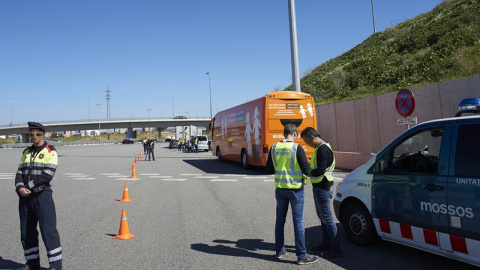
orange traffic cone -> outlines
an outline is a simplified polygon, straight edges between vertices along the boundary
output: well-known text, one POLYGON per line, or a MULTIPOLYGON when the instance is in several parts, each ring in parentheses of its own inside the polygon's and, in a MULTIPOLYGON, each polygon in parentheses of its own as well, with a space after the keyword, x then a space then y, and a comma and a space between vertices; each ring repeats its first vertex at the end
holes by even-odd
POLYGON ((142 152, 140 150, 139 155, 140 159, 142 156, 142 152))
POLYGON ((125 240, 132 238, 136 235, 131 234, 129 230, 129 227, 125 209, 123 207, 122 209, 121 219, 120 223, 119 234, 112 238, 116 239, 125 240))
POLYGON ((135 179, 137 178, 135 166, 135 162, 132 163, 132 167, 131 171, 132 169, 132 174, 130 178, 135 179))
POLYGON ((122 202, 132 202, 132 201, 129 196, 129 193, 127 184, 125 182, 123 196, 121 200, 119 201, 122 202))
POLYGON ((138 162, 138 158, 137 156, 134 160, 134 163, 137 163, 138 162))

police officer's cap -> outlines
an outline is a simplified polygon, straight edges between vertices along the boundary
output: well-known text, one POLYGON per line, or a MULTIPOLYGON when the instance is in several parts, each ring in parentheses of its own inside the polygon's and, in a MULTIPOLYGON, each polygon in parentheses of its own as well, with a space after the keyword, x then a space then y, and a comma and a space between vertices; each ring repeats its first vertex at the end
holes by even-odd
POLYGON ((41 124, 37 122, 28 122, 28 126, 30 130, 33 129, 38 129, 42 131, 43 132, 47 131, 46 130, 45 127, 41 124))

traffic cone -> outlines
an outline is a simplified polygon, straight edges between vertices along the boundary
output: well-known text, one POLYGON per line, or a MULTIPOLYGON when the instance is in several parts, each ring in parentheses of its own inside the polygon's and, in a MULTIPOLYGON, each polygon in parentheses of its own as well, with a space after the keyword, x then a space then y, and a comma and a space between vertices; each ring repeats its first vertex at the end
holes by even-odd
POLYGON ((136 157, 135 156, 134 163, 137 163, 138 161, 138 157, 136 157))
POLYGON ((122 209, 121 219, 120 223, 119 234, 113 237, 113 239, 127 240, 135 236, 136 235, 131 234, 129 230, 129 227, 125 209, 123 207, 122 209))
POLYGON ((121 200, 119 201, 122 202, 132 202, 132 201, 129 196, 129 193, 127 184, 125 182, 123 196, 121 200))
POLYGON ((132 169, 132 174, 130 178, 135 179, 137 178, 135 166, 135 162, 132 163, 132 167, 131 171, 132 169))
POLYGON ((142 152, 140 150, 139 155, 140 159, 142 156, 142 152))

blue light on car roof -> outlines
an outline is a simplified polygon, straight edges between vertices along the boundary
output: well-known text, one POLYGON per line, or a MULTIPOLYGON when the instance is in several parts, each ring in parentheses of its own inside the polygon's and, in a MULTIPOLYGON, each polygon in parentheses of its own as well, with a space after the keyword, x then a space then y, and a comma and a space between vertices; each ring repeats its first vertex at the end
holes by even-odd
POLYGON ((461 101, 458 106, 458 110, 459 110, 456 115, 456 116, 460 116, 463 113, 474 113, 479 114, 480 112, 480 98, 466 98, 462 100, 461 101))

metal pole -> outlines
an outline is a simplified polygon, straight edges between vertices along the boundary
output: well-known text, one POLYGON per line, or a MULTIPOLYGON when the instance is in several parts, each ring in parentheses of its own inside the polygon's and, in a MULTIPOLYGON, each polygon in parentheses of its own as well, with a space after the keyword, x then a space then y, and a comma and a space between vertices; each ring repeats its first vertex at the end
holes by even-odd
POLYGON ((14 102, 12 100, 11 103, 11 121, 10 126, 13 126, 13 106, 14 102))
POLYGON ((372 13, 373 29, 374 35, 376 32, 375 22, 374 9, 374 5, 373 0, 371 0, 372 13))
POLYGON ((210 107, 210 119, 212 119, 212 108, 211 93, 211 75, 209 71, 206 72, 206 73, 209 77, 209 91, 210 107))
POLYGON ((299 68, 298 51, 297 36, 296 25, 296 21, 295 4, 294 0, 288 0, 289 8, 290 35, 291 53, 292 76, 292 82, 293 90, 296 91, 301 92, 300 81, 299 68))
POLYGON ((101 140, 101 126, 99 114, 99 106, 102 104, 96 104, 97 106, 98 115, 99 127, 99 144, 101 140))

